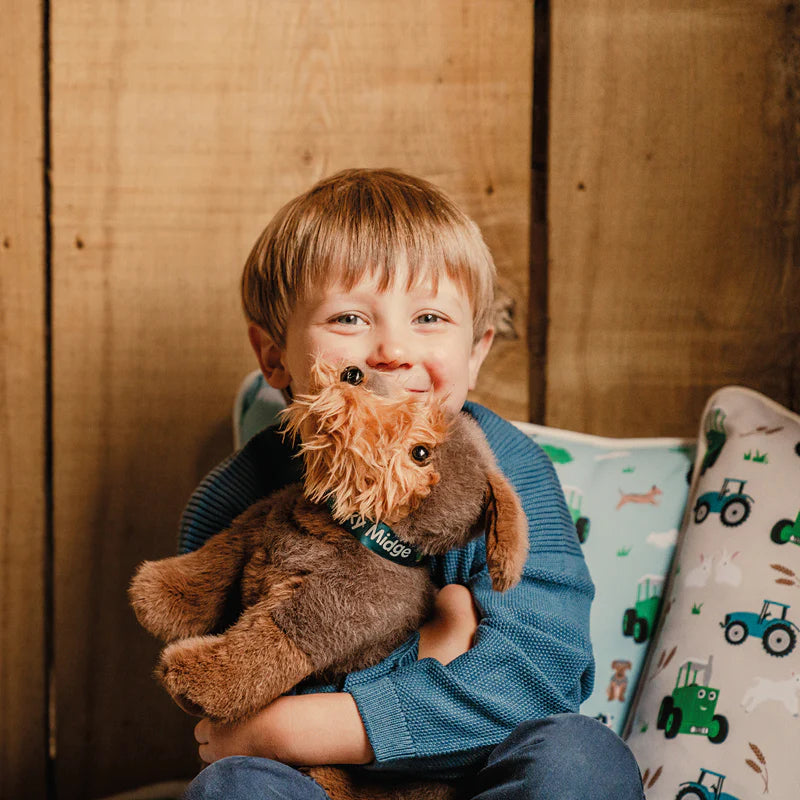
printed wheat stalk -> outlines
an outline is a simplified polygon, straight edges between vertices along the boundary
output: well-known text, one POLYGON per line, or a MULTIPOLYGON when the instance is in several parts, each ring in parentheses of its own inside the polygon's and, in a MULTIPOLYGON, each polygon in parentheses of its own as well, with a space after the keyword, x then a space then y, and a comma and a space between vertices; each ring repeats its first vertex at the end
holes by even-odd
POLYGON ((648 783, 645 784, 645 788, 649 789, 652 788, 661 775, 664 766, 659 766, 650 779, 648 783))
POLYGON ((765 758, 760 748, 753 743, 749 743, 749 746, 759 763, 751 759, 746 759, 745 762, 749 767, 761 777, 764 783, 764 787, 762 794, 770 792, 768 787, 769 781, 768 772, 765 758))
POLYGON ((770 566, 779 573, 789 577, 783 578, 776 578, 775 582, 781 585, 796 586, 800 586, 800 579, 799 581, 796 574, 792 569, 780 564, 771 564, 770 566))
POLYGON ((649 790, 657 781, 661 775, 663 769, 663 765, 657 768, 651 777, 649 768, 646 769, 642 777, 642 785, 644 789, 649 790))
POLYGON ((657 663, 655 672, 650 676, 650 680, 654 679, 656 676, 666 668, 673 658, 677 650, 677 646, 674 646, 668 654, 666 650, 663 650, 660 655, 657 663))

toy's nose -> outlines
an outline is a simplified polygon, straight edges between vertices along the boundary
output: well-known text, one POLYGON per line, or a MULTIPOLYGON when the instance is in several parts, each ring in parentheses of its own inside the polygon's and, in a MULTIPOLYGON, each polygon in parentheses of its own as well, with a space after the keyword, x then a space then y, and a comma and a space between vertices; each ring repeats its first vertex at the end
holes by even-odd
POLYGON ((355 386, 361 384, 364 378, 364 373, 358 366, 348 366, 341 372, 340 380, 355 386))

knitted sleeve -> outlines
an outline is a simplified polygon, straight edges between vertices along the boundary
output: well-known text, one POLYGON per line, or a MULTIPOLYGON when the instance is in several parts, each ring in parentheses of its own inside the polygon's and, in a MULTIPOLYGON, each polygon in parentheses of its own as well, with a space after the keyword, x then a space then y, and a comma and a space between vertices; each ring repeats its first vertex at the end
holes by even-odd
POLYGON ((482 616, 473 648, 446 666, 431 658, 416 662, 416 647, 406 645, 385 663, 349 676, 344 687, 355 699, 376 756, 372 769, 424 771, 441 777, 456 777, 476 765, 522 721, 578 710, 580 702, 592 692, 594 665, 589 637, 589 612, 594 590, 556 474, 547 456, 526 436, 487 409, 468 403, 466 409, 479 421, 501 468, 517 490, 529 521, 530 552, 521 584, 503 595, 492 590, 482 540, 437 560, 433 577, 441 584, 456 582, 468 585, 482 616))
POLYGON ((264 430, 249 440, 247 444, 212 470, 194 491, 182 515, 179 532, 178 551, 182 554, 198 549, 213 535, 227 528, 234 519, 254 503, 286 485, 301 480, 300 460, 293 458, 293 451, 285 444, 275 425, 264 430))

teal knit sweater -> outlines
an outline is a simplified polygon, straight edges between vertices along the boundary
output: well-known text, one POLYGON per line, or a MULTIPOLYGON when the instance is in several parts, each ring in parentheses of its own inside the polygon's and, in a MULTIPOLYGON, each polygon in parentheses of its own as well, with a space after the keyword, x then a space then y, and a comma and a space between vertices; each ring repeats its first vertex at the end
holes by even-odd
MULTIPOLYGON (((458 777, 476 766, 522 721, 575 711, 593 689, 594 667, 589 636, 589 612, 594 590, 555 471, 544 452, 518 429, 479 404, 467 403, 464 408, 480 423, 500 467, 518 493, 529 521, 530 551, 521 584, 504 594, 493 592, 488 574, 484 542, 480 538, 431 562, 431 573, 436 584, 461 583, 469 588, 482 617, 472 649, 445 666, 431 658, 417 661, 417 634, 377 666, 348 675, 342 686, 304 687, 301 691, 346 691, 354 697, 376 756, 372 769, 422 772, 440 777, 458 777)), ((182 518, 179 546, 181 552, 193 551, 258 499, 287 484, 300 479, 300 465, 275 429, 269 427, 209 474, 194 493, 182 518)))

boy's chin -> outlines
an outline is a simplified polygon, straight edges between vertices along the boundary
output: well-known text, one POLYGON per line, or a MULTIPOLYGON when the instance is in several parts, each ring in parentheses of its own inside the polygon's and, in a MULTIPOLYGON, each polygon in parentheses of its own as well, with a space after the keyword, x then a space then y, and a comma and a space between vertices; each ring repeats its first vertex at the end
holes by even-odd
POLYGON ((455 414, 460 412, 467 398, 450 394, 441 394, 435 393, 433 389, 406 389, 414 398, 423 401, 435 398, 439 401, 444 409, 455 414))

